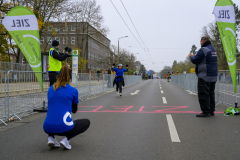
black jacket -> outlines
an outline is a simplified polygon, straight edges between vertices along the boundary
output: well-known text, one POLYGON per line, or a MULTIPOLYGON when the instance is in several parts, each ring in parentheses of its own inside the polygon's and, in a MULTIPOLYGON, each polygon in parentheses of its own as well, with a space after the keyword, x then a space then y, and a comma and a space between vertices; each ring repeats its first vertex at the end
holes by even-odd
POLYGON ((51 56, 55 59, 56 59, 60 61, 64 61, 67 57, 71 57, 72 56, 66 53, 61 53, 60 51, 58 55, 58 52, 55 50, 53 50, 51 56))

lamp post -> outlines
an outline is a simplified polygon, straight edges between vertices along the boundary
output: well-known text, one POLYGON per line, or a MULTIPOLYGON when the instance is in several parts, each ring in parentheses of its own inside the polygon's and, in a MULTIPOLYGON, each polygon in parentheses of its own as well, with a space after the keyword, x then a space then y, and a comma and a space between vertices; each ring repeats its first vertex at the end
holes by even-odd
POLYGON ((119 41, 120 39, 128 37, 129 36, 126 36, 118 38, 118 64, 119 62, 119 57, 120 59, 119 54, 119 41))

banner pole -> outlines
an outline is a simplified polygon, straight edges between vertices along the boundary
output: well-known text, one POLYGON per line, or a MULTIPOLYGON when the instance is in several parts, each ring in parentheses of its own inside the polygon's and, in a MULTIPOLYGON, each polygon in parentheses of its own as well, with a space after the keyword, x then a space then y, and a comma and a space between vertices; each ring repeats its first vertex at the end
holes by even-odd
POLYGON ((238 108, 238 104, 237 97, 237 93, 235 93, 236 99, 235 104, 235 108, 238 108))

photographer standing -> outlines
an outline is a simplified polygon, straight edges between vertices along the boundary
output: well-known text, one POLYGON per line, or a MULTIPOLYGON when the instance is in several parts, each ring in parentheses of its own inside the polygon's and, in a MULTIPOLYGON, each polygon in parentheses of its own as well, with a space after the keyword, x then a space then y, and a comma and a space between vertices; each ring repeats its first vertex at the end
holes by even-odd
POLYGON ((215 106, 215 91, 214 93, 218 72, 217 74, 218 69, 217 62, 217 55, 216 51, 207 37, 202 37, 200 42, 201 46, 200 50, 197 52, 196 56, 192 55, 190 51, 189 56, 193 64, 196 64, 196 69, 195 71, 198 77, 198 97, 202 113, 195 115, 198 117, 207 117, 214 116, 215 106))
POLYGON ((71 57, 72 56, 67 54, 73 50, 70 48, 66 47, 65 49, 66 53, 61 53, 58 51, 59 47, 59 42, 55 40, 52 43, 52 47, 50 48, 49 55, 49 68, 48 73, 49 71, 49 76, 50 86, 51 86, 56 82, 57 78, 56 78, 58 74, 62 67, 62 65, 61 61, 64 61, 67 57, 71 57))

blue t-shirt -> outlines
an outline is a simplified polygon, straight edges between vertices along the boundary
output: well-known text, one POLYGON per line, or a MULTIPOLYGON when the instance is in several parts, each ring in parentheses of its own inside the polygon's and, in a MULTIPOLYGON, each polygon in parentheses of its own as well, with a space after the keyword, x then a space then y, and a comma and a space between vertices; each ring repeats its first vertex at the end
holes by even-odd
POLYGON ((48 93, 48 109, 46 118, 44 122, 43 127, 44 131, 48 133, 62 133, 71 130, 74 126, 74 122, 73 122, 71 117, 72 107, 72 102, 73 104, 77 104, 79 103, 78 98, 78 93, 77 89, 74 88, 68 84, 66 84, 66 87, 62 86, 55 91, 53 89, 53 85, 49 88, 48 93))
POLYGON ((114 68, 114 72, 115 71, 117 76, 123 76, 123 73, 126 72, 127 72, 127 70, 122 68, 120 71, 118 68, 114 68))
MULTIPOLYGON (((120 71, 118 68, 114 68, 114 72, 115 71, 117 76, 123 76, 124 72, 127 72, 127 70, 122 68, 120 71)), ((117 82, 121 80, 121 78, 118 78, 114 81, 117 82)))

